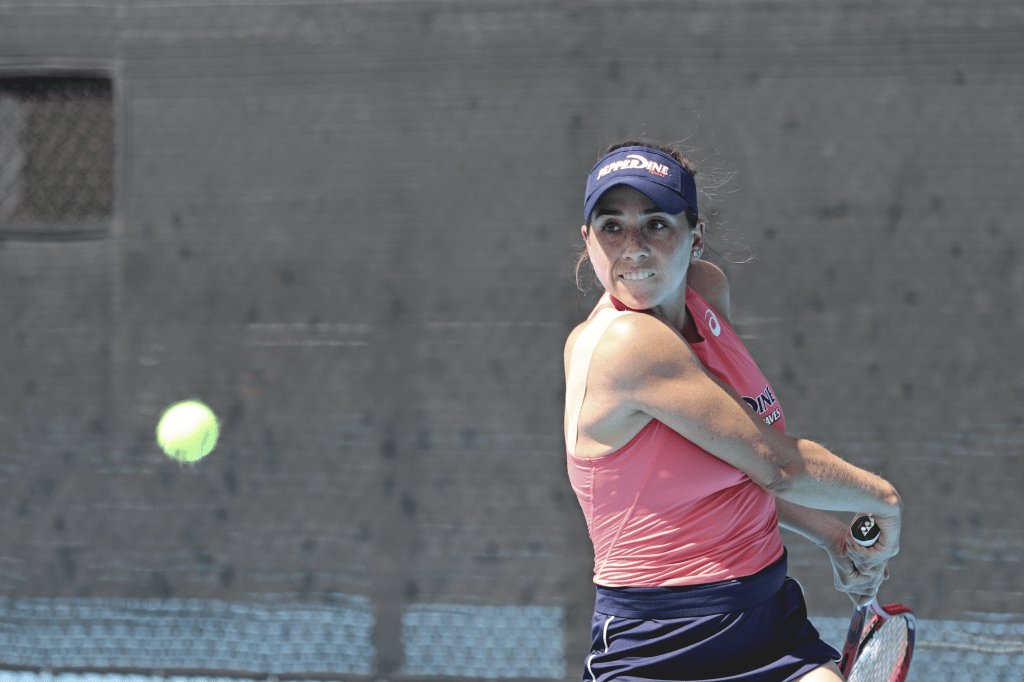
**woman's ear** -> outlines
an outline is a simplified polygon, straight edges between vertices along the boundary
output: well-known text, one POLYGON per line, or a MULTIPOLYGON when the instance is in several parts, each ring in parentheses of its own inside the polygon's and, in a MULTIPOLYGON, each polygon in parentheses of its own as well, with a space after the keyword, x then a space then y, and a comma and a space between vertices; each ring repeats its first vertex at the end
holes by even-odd
POLYGON ((704 240, 705 234, 705 222, 702 220, 698 220, 694 228, 693 249, 696 250, 703 251, 705 246, 704 240))

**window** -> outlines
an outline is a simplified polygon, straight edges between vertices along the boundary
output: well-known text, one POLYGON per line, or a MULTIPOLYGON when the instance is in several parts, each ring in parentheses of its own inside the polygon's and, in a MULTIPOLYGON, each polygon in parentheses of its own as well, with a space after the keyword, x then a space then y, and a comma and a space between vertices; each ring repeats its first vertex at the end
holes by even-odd
POLYGON ((110 219, 114 208, 115 148, 112 82, 109 78, 92 75, 49 74, 0 76, 0 235, 22 234, 43 237, 50 234, 70 235, 110 219))

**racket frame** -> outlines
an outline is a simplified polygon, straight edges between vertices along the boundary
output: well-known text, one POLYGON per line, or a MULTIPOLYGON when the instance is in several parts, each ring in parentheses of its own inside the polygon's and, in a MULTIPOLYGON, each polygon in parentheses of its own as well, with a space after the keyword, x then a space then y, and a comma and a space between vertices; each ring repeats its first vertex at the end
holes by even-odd
POLYGON ((894 670, 888 682, 903 682, 908 674, 916 639, 916 618, 908 607, 900 604, 889 604, 881 607, 876 599, 869 604, 854 609, 839 665, 841 673, 847 680, 856 663, 859 653, 883 624, 894 617, 903 617, 907 622, 907 640, 906 653, 898 667, 894 670))

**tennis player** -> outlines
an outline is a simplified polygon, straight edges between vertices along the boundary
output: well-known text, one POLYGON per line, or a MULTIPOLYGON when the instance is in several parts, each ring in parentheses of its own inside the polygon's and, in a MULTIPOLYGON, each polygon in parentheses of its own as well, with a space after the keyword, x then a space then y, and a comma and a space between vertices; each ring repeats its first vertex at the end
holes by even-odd
POLYGON ((588 258, 605 292, 589 318, 572 332, 565 347, 567 393, 565 419, 569 477, 583 510, 594 547, 596 595, 592 648, 585 665, 584 680, 720 680, 760 682, 843 680, 835 662, 840 654, 822 641, 808 619, 801 589, 787 574, 787 561, 778 526, 801 533, 823 548, 832 560, 836 587, 858 604, 868 603, 888 573, 887 561, 898 552, 902 507, 897 491, 886 480, 853 466, 813 442, 785 435, 785 418, 774 391, 730 326, 729 287, 723 271, 700 258, 705 247, 705 223, 699 215, 693 164, 674 149, 651 143, 631 141, 611 147, 587 177, 582 232, 588 258), (872 514, 881 528, 880 540, 871 548, 856 547, 849 539, 849 526, 822 510, 872 514))

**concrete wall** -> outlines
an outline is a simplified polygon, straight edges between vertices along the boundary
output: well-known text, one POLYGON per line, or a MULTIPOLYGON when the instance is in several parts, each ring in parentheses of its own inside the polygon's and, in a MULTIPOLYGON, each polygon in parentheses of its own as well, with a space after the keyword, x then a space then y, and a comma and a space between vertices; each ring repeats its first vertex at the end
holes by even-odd
MULTIPOLYGON (((13 597, 116 597, 315 601, 334 593, 367 596, 374 607, 378 675, 399 674, 402 609, 436 603, 564 608, 568 677, 574 677, 588 647, 592 556, 583 519, 564 474, 561 344, 597 298, 577 291, 573 278, 584 176, 607 144, 637 134, 690 147, 705 179, 727 179, 710 200, 718 257, 732 280, 735 325, 777 391, 790 428, 893 480, 908 506, 903 549, 884 594, 936 619, 972 612, 1024 614, 1019 568, 1024 386, 1024 237, 1020 186, 1024 173, 1024 12, 1011 2, 578 2, 73 2, 0 5, 0 73, 61 66, 107 72, 114 81, 119 165, 114 213, 98 240, 0 240, 0 430, 0 593, 13 597), (191 396, 208 402, 224 420, 215 453, 192 469, 169 462, 152 436, 160 409, 191 396)), ((812 614, 843 615, 849 602, 832 589, 827 557, 788 535, 793 574, 805 585, 812 614)))

